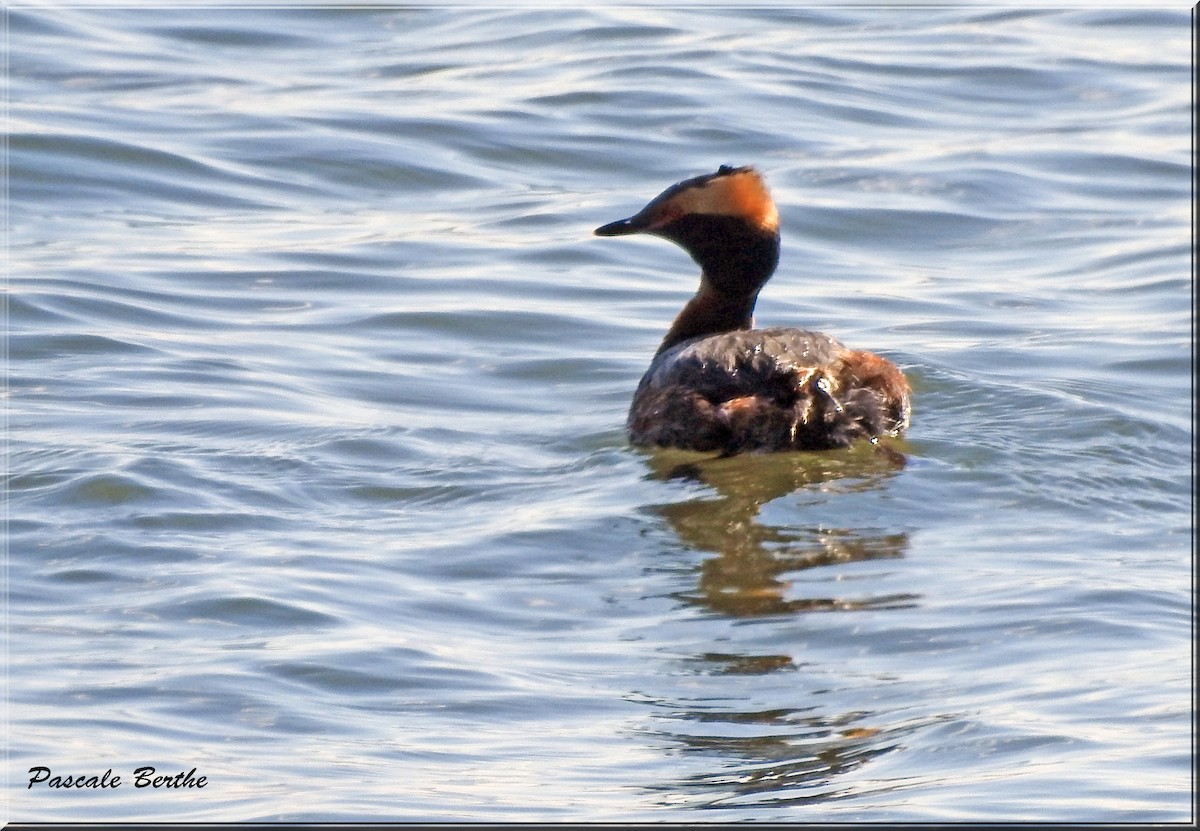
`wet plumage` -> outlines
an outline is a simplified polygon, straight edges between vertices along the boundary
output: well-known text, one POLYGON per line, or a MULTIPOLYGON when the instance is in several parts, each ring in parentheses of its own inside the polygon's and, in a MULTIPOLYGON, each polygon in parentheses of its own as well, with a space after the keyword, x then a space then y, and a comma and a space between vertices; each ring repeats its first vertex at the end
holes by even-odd
POLYGON ((596 229, 602 237, 646 232, 676 242, 701 266, 700 288, 673 323, 635 392, 627 424, 633 443, 732 454, 748 451, 815 450, 846 446, 857 439, 900 434, 909 426, 910 392, 903 373, 889 361, 868 351, 852 350, 825 334, 794 328, 753 329, 753 310, 759 291, 774 272, 779 254, 778 213, 760 175, 752 168, 722 167, 714 174, 696 177, 670 187, 634 216, 596 229))

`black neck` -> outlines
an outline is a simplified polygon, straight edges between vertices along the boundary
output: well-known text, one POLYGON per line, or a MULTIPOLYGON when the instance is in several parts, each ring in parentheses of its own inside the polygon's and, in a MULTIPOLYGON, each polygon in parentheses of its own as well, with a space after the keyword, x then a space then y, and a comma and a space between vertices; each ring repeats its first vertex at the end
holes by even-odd
POLYGON ((750 226, 745 221, 732 217, 705 215, 689 215, 660 230, 658 234, 677 243, 687 251, 702 268, 700 289, 679 314, 659 349, 659 354, 685 339, 753 327, 753 313, 758 294, 777 266, 780 246, 778 233, 750 226))
POLYGON ((713 288, 727 295, 756 295, 777 268, 780 250, 780 239, 777 231, 758 228, 737 217, 692 214, 685 217, 658 231, 660 235, 675 242, 686 250, 701 268, 703 276, 713 288))

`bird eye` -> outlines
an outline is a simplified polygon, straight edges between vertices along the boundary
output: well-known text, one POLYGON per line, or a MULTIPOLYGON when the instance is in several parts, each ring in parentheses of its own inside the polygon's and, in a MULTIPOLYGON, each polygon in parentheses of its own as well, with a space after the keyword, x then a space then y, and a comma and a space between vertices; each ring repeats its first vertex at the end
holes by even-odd
POLYGON ((652 231, 663 226, 668 225, 677 220, 686 212, 676 204, 663 205, 654 215, 654 219, 650 223, 648 231, 652 231))
POLYGON ((682 217, 685 212, 683 208, 675 204, 671 204, 663 207, 658 213, 653 222, 653 227, 658 228, 669 224, 682 217))

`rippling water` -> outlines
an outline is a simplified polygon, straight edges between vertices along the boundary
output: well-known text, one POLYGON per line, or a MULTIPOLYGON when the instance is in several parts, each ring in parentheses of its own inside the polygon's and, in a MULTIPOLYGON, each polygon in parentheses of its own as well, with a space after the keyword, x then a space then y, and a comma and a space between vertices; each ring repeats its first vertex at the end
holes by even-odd
POLYGON ((1192 818, 1192 373, 1190 16, 1186 10, 864 9, 33 9, 8 10, 8 425, 9 813, 13 820, 1183 820, 1192 818), (783 264, 758 305, 760 323, 818 328, 899 362, 915 385, 914 429, 892 456, 871 450, 719 459, 630 449, 622 432, 628 398, 665 328, 695 285, 694 265, 662 240, 596 240, 592 228, 632 212, 667 185, 726 163, 759 165, 781 205, 783 264), (26 787, 35 765, 61 776, 115 771, 118 789, 26 787), (205 788, 135 789, 137 767, 207 776, 205 788))

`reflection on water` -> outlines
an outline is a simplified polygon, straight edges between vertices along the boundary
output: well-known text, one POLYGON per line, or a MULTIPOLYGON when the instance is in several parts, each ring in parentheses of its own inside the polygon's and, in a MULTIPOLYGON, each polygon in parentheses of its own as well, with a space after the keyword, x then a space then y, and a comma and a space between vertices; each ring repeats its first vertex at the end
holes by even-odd
MULTIPOLYGON (((794 583, 785 576, 810 569, 905 556, 908 534, 868 529, 775 526, 761 520, 761 510, 767 503, 801 490, 829 495, 876 490, 905 466, 906 458, 894 449, 865 445, 846 451, 812 454, 776 454, 700 461, 673 453, 656 454, 648 459, 652 476, 666 480, 686 480, 704 484, 713 494, 655 508, 688 548, 713 553, 699 564, 695 589, 674 595, 685 604, 737 621, 817 611, 904 609, 914 607, 920 596, 912 593, 881 593, 862 597, 794 595, 794 583)), ((879 727, 880 714, 861 710, 827 714, 816 705, 746 710, 747 701, 715 695, 673 702, 652 701, 663 727, 651 732, 685 755, 710 757, 710 768, 649 788, 671 802, 688 801, 707 808, 811 802, 835 798, 844 790, 834 779, 901 745, 902 737, 918 728, 912 721, 879 727)), ((691 672, 714 679, 730 676, 790 674, 799 681, 787 694, 788 701, 819 699, 822 688, 803 690, 813 668, 798 664, 789 654, 747 654, 714 648, 685 662, 691 672)), ((819 583, 823 588, 848 585, 833 581, 819 583)))
POLYGON ((676 595, 686 602, 725 615, 743 617, 838 609, 894 608, 912 605, 917 596, 904 594, 857 598, 831 597, 786 597, 791 585, 781 575, 821 566, 902 556, 908 545, 907 534, 816 526, 805 528, 781 528, 764 524, 758 519, 762 505, 802 488, 838 485, 841 490, 871 490, 904 467, 906 457, 893 450, 868 445, 843 453, 815 454, 780 454, 712 460, 707 463, 681 462, 666 455, 653 457, 649 463, 657 477, 690 479, 707 484, 717 496, 674 503, 657 509, 686 546, 716 554, 701 563, 697 591, 676 595))
POLYGON ((881 729, 865 724, 874 714, 866 712, 849 712, 830 717, 812 713, 813 707, 796 710, 772 710, 753 712, 706 712, 699 710, 678 715, 691 725, 672 732, 675 743, 683 753, 712 757, 714 770, 690 775, 650 790, 669 793, 695 803, 692 807, 709 808, 815 802, 836 798, 846 792, 836 779, 875 758, 901 747, 903 738, 922 725, 912 722, 881 729))

